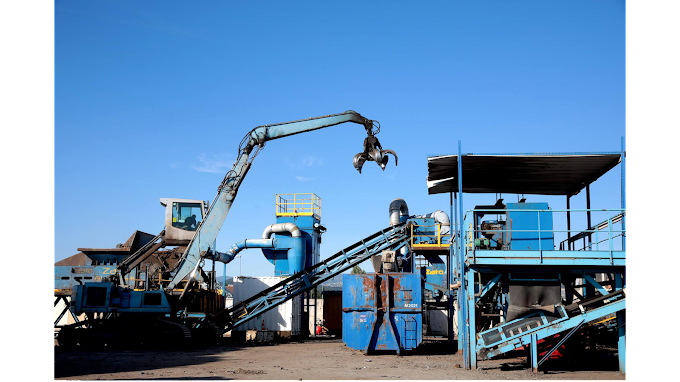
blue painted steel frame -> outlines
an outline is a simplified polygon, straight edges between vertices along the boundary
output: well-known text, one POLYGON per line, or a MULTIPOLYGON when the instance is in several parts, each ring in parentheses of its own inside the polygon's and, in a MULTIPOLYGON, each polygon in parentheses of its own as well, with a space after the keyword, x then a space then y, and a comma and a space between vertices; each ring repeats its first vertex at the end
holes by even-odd
MULTIPOLYGON (((573 317, 565 317, 552 322, 546 325, 540 326, 512 337, 502 342, 500 346, 488 353, 489 357, 499 355, 524 345, 530 345, 532 342, 531 336, 536 335, 538 339, 546 338, 573 328, 578 325, 584 322, 588 322, 621 311, 625 309, 626 302, 625 297, 616 301, 601 307, 586 312, 586 313, 573 317)), ((478 344, 481 348, 481 339, 478 344)), ((493 345, 498 346, 498 343, 493 345)))
MULTIPOLYGON (((615 251, 610 247, 609 251, 577 251, 554 251, 516 251, 501 251, 508 252, 506 256, 488 253, 497 251, 472 251, 472 262, 467 262, 466 250, 464 241, 465 229, 463 209, 462 158, 461 141, 458 140, 458 190, 456 194, 457 203, 451 202, 455 206, 456 240, 455 245, 451 249, 454 253, 450 271, 457 277, 460 284, 458 295, 458 337, 459 351, 462 345, 465 369, 476 369, 476 335, 474 318, 475 300, 475 292, 474 283, 477 266, 496 265, 547 265, 567 267, 594 266, 625 268, 625 215, 622 221, 622 251, 615 251), (528 259, 511 258, 518 252, 532 252, 528 259)), ((620 152, 582 152, 560 153, 531 153, 511 154, 505 153, 483 154, 466 154, 469 155, 501 155, 505 156, 520 155, 586 155, 621 154, 621 210, 625 212, 625 138, 621 137, 622 147, 620 152)), ((619 359, 620 372, 625 373, 625 310, 615 310, 617 316, 619 359)), ((615 277, 614 291, 625 288, 621 272, 614 271, 615 277)), ((605 289, 591 277, 586 277, 587 281, 601 292, 605 289)), ((537 369, 538 365, 537 355, 532 357, 532 368, 537 369)), ((493 285, 488 285, 479 292, 487 292, 493 285)), ((536 351, 534 338, 532 351, 536 351)), ((527 337, 527 343, 532 343, 531 338, 527 337)), ((495 277, 493 282, 499 281, 495 277)))
POLYGON ((458 237, 457 241, 458 245, 458 261, 460 276, 460 287, 458 295, 459 308, 460 312, 458 322, 458 343, 463 345, 463 353, 465 369, 470 369, 470 362, 471 356, 469 346, 470 342, 468 336, 468 316, 465 271, 465 265, 463 249, 464 226, 463 221, 462 165, 462 158, 461 151, 462 143, 459 139, 458 144, 458 190, 459 216, 458 237))
MULTIPOLYGON (((618 344, 618 351, 620 372, 625 373, 625 311, 617 312, 618 344)), ((625 160, 626 156, 625 151, 625 137, 621 137, 621 208, 625 210, 626 206, 625 179, 625 160)), ((617 273, 615 276, 615 288, 624 288, 625 286, 622 281, 621 275, 617 273)), ((622 245, 624 252, 626 248, 625 232, 622 239, 622 245)), ((625 231, 625 215, 622 218, 622 230, 625 231)))

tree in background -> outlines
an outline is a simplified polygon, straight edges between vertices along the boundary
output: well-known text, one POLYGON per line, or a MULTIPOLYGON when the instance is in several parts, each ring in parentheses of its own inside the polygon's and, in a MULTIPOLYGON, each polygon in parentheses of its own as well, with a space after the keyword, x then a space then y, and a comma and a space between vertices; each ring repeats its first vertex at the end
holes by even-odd
POLYGON ((351 273, 352 274, 366 274, 366 272, 358 265, 356 265, 352 268, 351 273))

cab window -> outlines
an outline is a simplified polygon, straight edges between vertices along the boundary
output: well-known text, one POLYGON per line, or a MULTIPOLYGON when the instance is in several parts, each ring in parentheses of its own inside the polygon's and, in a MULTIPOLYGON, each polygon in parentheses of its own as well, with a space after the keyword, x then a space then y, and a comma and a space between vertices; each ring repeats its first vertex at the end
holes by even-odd
POLYGON ((196 231, 202 219, 202 211, 200 203, 186 203, 174 202, 173 207, 172 226, 175 227, 190 231, 196 231))

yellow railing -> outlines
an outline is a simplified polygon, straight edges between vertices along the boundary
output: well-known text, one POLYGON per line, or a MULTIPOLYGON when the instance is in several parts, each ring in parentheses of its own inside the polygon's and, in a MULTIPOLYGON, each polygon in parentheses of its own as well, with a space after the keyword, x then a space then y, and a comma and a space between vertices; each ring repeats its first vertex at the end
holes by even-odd
POLYGON ((441 224, 427 225, 423 225, 411 224, 410 229, 411 237, 410 244, 412 248, 443 248, 451 246, 449 243, 442 243, 441 238, 441 224), (436 227, 436 234, 424 234, 421 232, 427 232, 432 230, 418 230, 419 227, 436 227))
POLYGON ((301 193, 296 194, 276 194, 276 216, 314 216, 320 220, 321 199, 316 194, 310 193, 301 193))

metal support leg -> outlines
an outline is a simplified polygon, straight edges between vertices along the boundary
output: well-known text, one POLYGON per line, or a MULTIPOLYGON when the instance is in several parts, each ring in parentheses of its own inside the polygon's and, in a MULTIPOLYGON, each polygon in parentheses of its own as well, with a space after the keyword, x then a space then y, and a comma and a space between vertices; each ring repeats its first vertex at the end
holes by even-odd
POLYGON ((474 370, 477 368, 476 338, 475 308, 475 277, 477 272, 474 269, 470 268, 466 274, 468 287, 466 295, 468 307, 467 307, 469 327, 468 328, 468 334, 467 338, 470 363, 470 369, 474 370))
POLYGON ((463 207, 462 162, 461 142, 459 139, 458 144, 458 168, 457 172, 458 186, 457 200, 458 204, 458 231, 457 235, 458 253, 458 258, 457 263, 459 267, 461 285, 459 290, 461 314, 462 320, 459 321, 459 344, 462 344, 464 361, 466 370, 470 368, 470 357, 468 344, 470 340, 467 329, 469 313, 467 307, 466 294, 465 259, 463 233, 464 216, 463 207), (462 341, 460 340, 462 336, 462 341))
POLYGON ((537 373, 538 371, 538 360, 537 339, 537 334, 532 334, 531 336, 530 353, 530 359, 532 372, 537 373))
MULTIPOLYGON (((459 354, 461 351, 464 359, 465 367, 467 369, 467 352, 468 352, 465 341, 465 337, 467 332, 467 317, 465 313, 466 296, 462 292, 459 288, 458 295, 458 308, 459 308, 457 312, 458 316, 458 348, 459 354)), ((466 280, 462 279, 460 281, 462 285, 466 280)))
MULTIPOLYGON (((625 364, 626 341, 625 334, 625 310, 616 313, 618 333, 618 351, 619 369, 621 373, 626 373, 625 364)), ((615 288, 617 291, 623 288, 623 282, 621 273, 617 272, 615 274, 615 288)))

